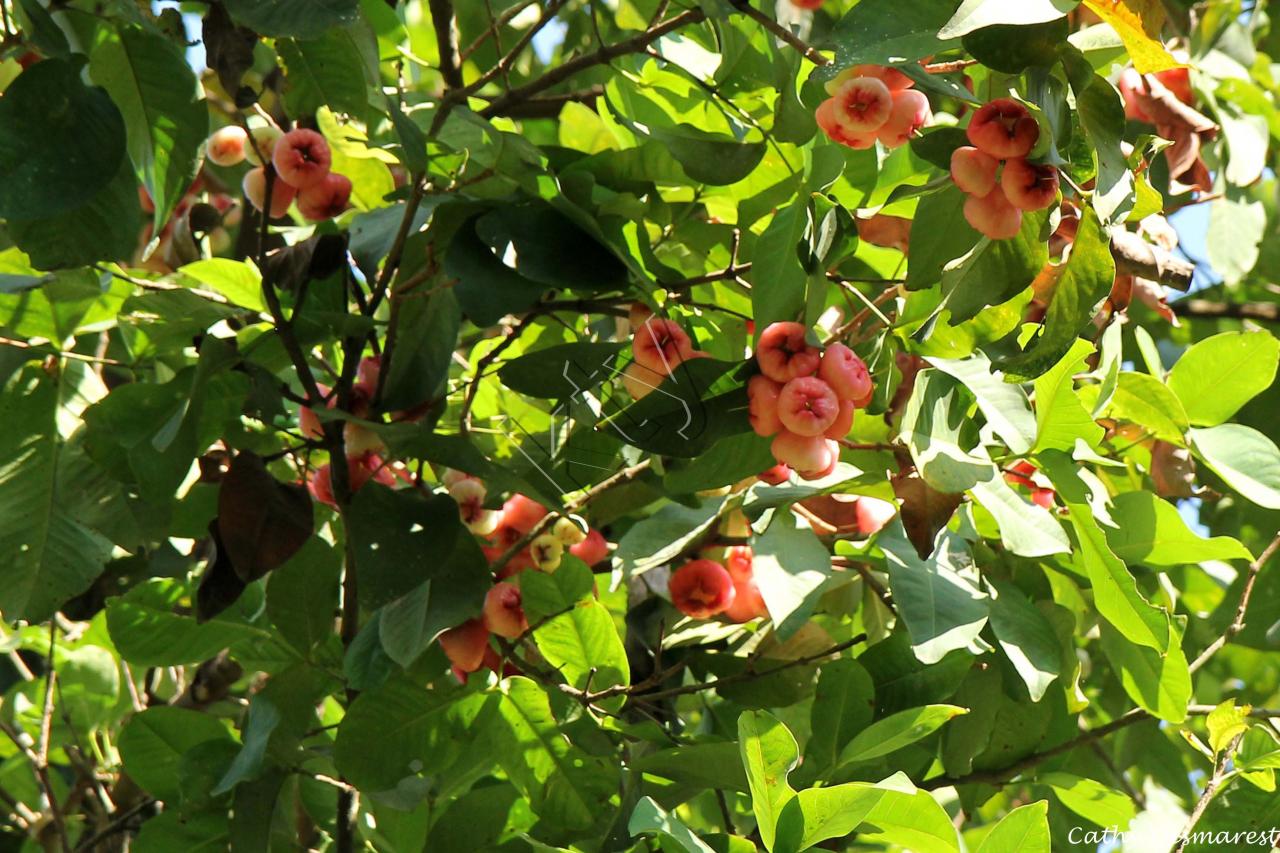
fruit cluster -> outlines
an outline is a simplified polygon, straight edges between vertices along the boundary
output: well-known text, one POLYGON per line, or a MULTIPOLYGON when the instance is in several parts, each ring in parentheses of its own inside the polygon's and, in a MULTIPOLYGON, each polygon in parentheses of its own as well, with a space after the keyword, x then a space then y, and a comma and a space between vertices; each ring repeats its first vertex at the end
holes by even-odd
MULTIPOLYGON (((875 390, 866 364, 844 344, 834 343, 822 350, 806 341, 806 327, 796 322, 775 322, 764 329, 757 345, 756 360, 762 372, 748 380, 749 418, 753 430, 762 437, 774 436, 771 451, 777 462, 807 479, 818 479, 833 472, 840 456, 837 442, 851 430, 856 409, 868 406, 875 390)), ((765 473, 778 482, 785 480, 789 472, 775 468, 765 473)))
POLYGON ((1057 169, 1051 165, 1033 163, 1026 159, 1039 137, 1039 126, 1026 107, 1016 100, 1005 98, 991 101, 975 112, 967 129, 967 136, 972 145, 956 148, 951 157, 951 177, 956 186, 969 195, 963 207, 964 216, 972 227, 993 240, 1013 238, 1020 232, 1023 211, 1036 211, 1050 206, 1058 196, 1059 178, 1057 169))
POLYGON ((693 359, 710 357, 708 353, 695 349, 689 336, 675 320, 655 317, 643 303, 637 303, 629 313, 633 332, 632 346, 633 362, 622 372, 623 385, 633 399, 639 401, 654 391, 684 362, 693 359))
POLYGON ((283 134, 274 128, 255 128, 252 139, 242 127, 232 125, 221 128, 210 136, 206 149, 207 159, 220 166, 235 166, 247 160, 255 166, 244 175, 242 186, 245 196, 258 210, 263 210, 266 194, 268 168, 276 175, 272 183, 269 214, 273 219, 283 216, 296 199, 299 211, 310 221, 321 221, 337 216, 348 207, 353 185, 348 178, 331 170, 332 155, 328 143, 319 132, 300 127, 283 134), (263 163, 258 152, 270 152, 270 163, 263 163))
POLYGON ((820 104, 815 115, 818 125, 831 140, 854 149, 871 148, 877 140, 891 149, 904 145, 922 127, 933 119, 929 102, 924 94, 912 88, 914 84, 910 77, 895 69, 876 65, 856 65, 842 72, 826 84, 826 91, 831 96, 820 104))
POLYGON ((752 549, 748 546, 733 546, 723 550, 723 562, 704 556, 687 562, 671 573, 668 583, 669 594, 675 607, 690 618, 705 619, 721 615, 734 622, 741 623, 760 617, 768 616, 766 605, 754 578, 752 549))
MULTIPOLYGON (((380 455, 386 447, 375 432, 357 423, 347 422, 344 426, 344 443, 347 456, 350 488, 353 494, 371 480, 390 486, 397 480, 397 472, 386 463, 380 455)), ((374 355, 362 359, 352 386, 349 404, 350 414, 363 418, 370 416, 379 378, 382 360, 374 355)), ((317 467, 308 478, 308 488, 316 500, 332 507, 337 507, 332 487, 332 462, 317 467)), ((313 407, 303 406, 299 412, 299 430, 307 439, 321 440, 324 433, 322 422, 313 407)), ((336 396, 331 395, 329 387, 318 383, 318 390, 327 397, 323 407, 333 411, 339 405, 336 396)))
POLYGON ((561 516, 548 526, 544 522, 548 509, 524 495, 516 494, 507 499, 500 511, 483 507, 488 492, 482 480, 452 469, 443 474, 442 481, 458 505, 461 519, 485 544, 481 547, 489 561, 496 561, 513 545, 541 526, 548 531, 537 536, 498 571, 493 587, 487 593, 482 614, 443 633, 440 638, 441 647, 451 662, 454 675, 464 683, 469 674, 484 667, 507 675, 517 671, 509 664, 504 665, 489 641, 491 634, 510 640, 518 638, 530 628, 523 610, 520 587, 509 579, 520 571, 535 569, 551 572, 557 569, 566 551, 589 565, 595 565, 608 557, 609 549, 603 534, 574 517, 561 516))

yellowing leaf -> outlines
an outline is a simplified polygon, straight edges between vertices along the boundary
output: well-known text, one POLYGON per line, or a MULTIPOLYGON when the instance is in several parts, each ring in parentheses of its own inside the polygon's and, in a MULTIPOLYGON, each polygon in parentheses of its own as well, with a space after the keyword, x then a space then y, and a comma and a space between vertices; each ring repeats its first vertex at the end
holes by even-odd
POLYGON ((1123 41, 1139 73, 1152 73, 1184 66, 1166 50, 1161 41, 1160 34, 1165 21, 1165 11, 1160 0, 1084 0, 1083 5, 1097 15, 1114 29, 1123 41))

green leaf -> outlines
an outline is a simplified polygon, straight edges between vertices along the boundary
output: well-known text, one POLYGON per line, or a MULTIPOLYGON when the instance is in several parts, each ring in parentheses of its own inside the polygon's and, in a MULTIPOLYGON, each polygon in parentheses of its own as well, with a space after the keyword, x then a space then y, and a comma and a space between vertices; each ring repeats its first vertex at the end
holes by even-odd
POLYGON ((987 423, 1004 442, 1012 453, 1020 455, 1030 451, 1036 435, 1036 421, 1025 392, 1020 386, 1005 382, 1002 374, 993 368, 985 354, 977 352, 965 359, 926 358, 932 366, 956 379, 972 393, 987 423))
POLYGON ((1070 541, 1059 520, 1048 510, 1026 499, 1009 485, 1002 472, 993 468, 988 479, 976 483, 970 490, 976 501, 993 516, 999 528, 1001 541, 1012 553, 1026 557, 1037 557, 1070 552, 1070 541))
POLYGON ((1021 73, 1030 67, 1048 68, 1058 61, 1062 45, 1066 43, 1070 31, 1068 18, 1060 17, 1043 23, 1021 24, 997 24, 972 31, 964 36, 963 45, 968 53, 987 67, 1010 74, 1021 73))
POLYGON ((937 37, 945 39, 960 37, 981 28, 999 24, 1026 25, 1048 22, 1061 18, 1077 6, 1080 0, 964 0, 954 14, 940 30, 937 37))
POLYGON ((200 663, 241 640, 270 636, 265 630, 246 624, 243 616, 253 613, 262 603, 261 584, 252 584, 233 606, 212 619, 199 624, 192 613, 194 592, 184 583, 172 579, 156 578, 135 586, 123 595, 110 600, 107 605, 106 622, 109 633, 121 657, 137 666, 165 666, 200 663))
POLYGON ((321 107, 356 116, 363 116, 369 107, 368 88, 368 68, 360 42, 368 39, 368 50, 374 50, 369 31, 361 26, 340 26, 327 29, 317 37, 308 39, 281 39, 275 44, 285 72, 284 102, 290 116, 298 117, 314 115, 321 107))
POLYGON ((1109 294, 1115 275, 1115 264, 1110 251, 1110 240, 1094 208, 1086 208, 1078 228, 1077 235, 1067 266, 1060 279, 1046 314, 1042 332, 1023 353, 1002 360, 998 365, 1008 374, 1010 381, 1027 381, 1041 375, 1068 353, 1077 338, 1077 333, 1091 321, 1097 304, 1109 294))
POLYGON ((1069 518, 1076 535, 1077 544, 1076 553, 1086 569, 1094 594, 1094 601, 1099 613, 1129 641, 1163 653, 1170 649, 1174 635, 1167 612, 1147 601, 1138 589, 1134 578, 1125 565, 1111 550, 1089 504, 1086 485, 1081 481, 1076 464, 1065 455, 1057 452, 1046 452, 1040 456, 1042 466, 1068 510, 1069 518))
POLYGON ((10 425, 0 431, 0 553, 5 554, 4 584, 0 584, 0 611, 7 620, 24 619, 35 624, 47 619, 68 599, 84 591, 100 573, 113 547, 106 538, 84 524, 79 515, 83 508, 77 492, 85 484, 67 480, 62 473, 79 452, 69 449, 59 429, 60 409, 72 392, 68 374, 53 379, 35 363, 15 374, 0 393, 0 423, 10 425))
POLYGON ((749 788, 738 745, 735 741, 703 742, 686 744, 637 757, 631 763, 632 769, 658 776, 686 785, 747 793, 749 788))
POLYGON ((956 716, 968 713, 968 709, 951 705, 930 705, 918 708, 902 711, 875 722, 860 732, 842 750, 837 763, 839 767, 858 762, 870 761, 892 753, 931 734, 956 716))
POLYGON ((95 81, 105 88, 123 115, 127 132, 128 153, 136 175, 155 203, 153 221, 156 232, 167 222, 198 171, 200 150, 209 130, 208 108, 201 95, 200 84, 177 44, 169 38, 138 27, 126 26, 94 47, 89 69, 95 81))
POLYGON ((1239 424, 1225 424, 1205 429, 1192 429, 1189 433, 1192 451, 1231 487, 1252 502, 1268 509, 1280 509, 1280 451, 1272 440, 1258 430, 1239 424))
POLYGON ((233 741, 224 723, 212 715, 177 707, 159 706, 150 708, 134 716, 120 733, 117 744, 125 771, 138 785, 158 799, 176 801, 178 794, 178 766, 183 756, 199 744, 216 740, 233 741))
POLYGON ((1175 506, 1150 492, 1138 490, 1114 496, 1111 512, 1115 525, 1104 527, 1108 543, 1112 551, 1126 563, 1141 564, 1156 568, 1170 568, 1214 560, 1253 559, 1252 553, 1235 538, 1220 536, 1206 539, 1193 532, 1175 506))
POLYGON ((360 694, 342 719, 334 746, 334 761, 346 780, 364 790, 376 791, 394 788, 402 779, 422 773, 433 774, 445 771, 465 747, 456 737, 465 731, 464 724, 474 719, 484 701, 484 696, 472 696, 460 703, 456 702, 458 697, 426 690, 406 677, 400 677, 360 694))
POLYGON ((86 87, 81 80, 78 65, 70 61, 50 59, 35 63, 8 86, 0 103, 0 217, 11 220, 39 220, 67 213, 87 203, 108 186, 125 160, 125 124, 118 109, 103 89, 86 87))
POLYGON ((977 848, 976 853, 1047 853, 1052 849, 1047 815, 1048 801, 1041 800, 1014 809, 1005 814, 985 837, 977 848))
POLYGON ((283 565, 272 572, 267 585, 266 604, 268 616, 282 637, 305 656, 334 634, 334 617, 338 604, 338 585, 342 567, 340 553, 318 537, 313 537, 283 565))
POLYGON ((357 492, 347 513, 348 532, 353 542, 362 606, 378 607, 404 595, 442 571, 441 561, 430 557, 450 552, 463 529, 459 521, 457 505, 448 495, 433 495, 425 498, 415 491, 395 491, 379 484, 369 483, 357 492))
POLYGON ((776 462, 770 450, 770 439, 749 432, 723 438, 713 444, 709 450, 689 460, 677 459, 668 460, 664 466, 663 486, 673 494, 684 494, 736 484, 745 478, 771 468, 776 462))
POLYGON ((792 513, 776 513, 767 530, 753 542, 753 567, 754 577, 779 637, 785 639, 799 630, 813 612, 831 573, 830 553, 810 528, 797 524, 792 513))
POLYGON ((1091 446, 1097 446, 1105 431, 1097 424, 1075 389, 1073 376, 1083 369, 1084 358, 1093 350, 1087 342, 1078 339, 1057 364, 1036 379, 1034 386, 1037 403, 1037 428, 1036 450, 1051 449, 1065 451, 1073 450, 1078 440, 1082 439, 1091 446))
POLYGON ((1155 650, 1129 642, 1108 624, 1102 623, 1100 637, 1102 650, 1117 673, 1126 692, 1138 705, 1156 717, 1174 723, 1179 723, 1186 719, 1186 710, 1192 694, 1192 683, 1187 661, 1180 645, 1180 633, 1171 629, 1171 638, 1168 651, 1163 654, 1155 650))
POLYGON ((653 514, 636 522, 620 539, 614 556, 623 573, 639 574, 671 561, 692 543, 707 532, 718 520, 719 500, 706 500, 693 507, 672 503, 666 504, 653 514))
POLYGON ((926 561, 920 558, 915 548, 906 538, 899 521, 895 520, 879 534, 878 543, 885 553, 891 589, 901 617, 909 632, 914 653, 921 662, 929 664, 942 660, 948 652, 957 649, 980 650, 986 646, 978 638, 988 619, 988 597, 976 585, 976 572, 966 543, 954 533, 944 532, 937 538, 933 554, 926 561))
POLYGON ((967 393, 958 382, 949 375, 933 369, 925 369, 918 374, 903 414, 899 438, 907 447, 925 482, 938 491, 947 494, 955 494, 966 491, 980 481, 989 478, 994 467, 992 461, 970 452, 979 442, 977 424, 967 415, 970 404, 967 393))
POLYGON ((687 825, 661 808, 651 797, 646 796, 641 798, 633 810, 627 826, 627 831, 633 836, 650 833, 664 836, 686 853, 714 853, 713 849, 694 834, 687 825))
POLYGON ((811 733, 805 752, 805 767, 813 765, 815 775, 834 767, 836 759, 847 743, 871 723, 875 708, 875 687, 866 669, 856 660, 848 658, 824 664, 820 670, 810 717, 811 733))
POLYGON ((792 853, 809 849, 824 840, 846 836, 857 828, 881 800, 891 793, 870 783, 853 782, 831 786, 801 790, 796 796, 785 803, 779 815, 774 853, 792 853))
MULTIPOLYGON (((1238 283, 1255 269, 1260 255, 1260 245, 1267 236, 1267 209, 1262 201, 1232 191, 1225 197, 1214 199, 1209 206, 1210 212, 1206 238, 1208 260, 1226 285, 1231 286, 1238 283)), ((1226 168, 1230 173, 1243 164, 1233 149, 1226 168)), ((1248 184, 1255 181, 1264 161, 1259 158, 1256 172, 1244 166, 1245 171, 1252 171, 1252 176, 1247 179, 1248 184)), ((1223 122, 1223 130, 1228 131, 1242 126, 1234 122, 1223 122)), ((1265 156, 1267 134, 1265 129, 1261 135, 1263 142, 1259 152, 1265 156)), ((1231 113, 1225 109, 1217 114, 1224 118, 1231 113)), ((1241 137, 1247 139, 1253 135, 1247 131, 1241 137)), ((1225 106, 1230 101, 1218 101, 1225 106)))
POLYGON ((565 739, 549 706, 547 694, 533 681, 517 675, 501 682, 500 723, 497 727, 497 757, 512 782, 529 800, 534 812, 549 823, 573 831, 587 829, 601 817, 600 805, 616 792, 618 770, 601 759, 590 757, 565 739))
POLYGON ((905 287, 910 291, 927 289, 942 281, 945 267, 957 259, 966 256, 983 239, 964 219, 962 211, 966 195, 949 182, 941 191, 924 196, 919 202, 912 224, 913 237, 905 287))
POLYGON ((1048 261, 1047 244, 1041 236, 1047 217, 1047 213, 1029 213, 1023 215, 1020 232, 1012 238, 1000 240, 981 239, 968 253, 945 267, 941 275, 946 307, 951 313, 949 324, 954 325, 975 318, 983 308, 1004 303, 1027 289, 1048 261))
MULTIPOLYGON (((523 572, 519 578, 523 607, 530 623, 539 625, 532 634, 542 657, 574 686, 585 690, 589 678, 591 691, 630 683, 630 672, 624 647, 610 613, 593 595, 594 579, 589 568, 577 558, 566 557, 555 573, 523 572)), ((623 697, 617 697, 616 705, 620 705, 623 697)))
POLYGON ((1267 331, 1237 331, 1218 334, 1197 342, 1187 349, 1174 365, 1168 376, 1168 386, 1181 401, 1191 423, 1196 426, 1214 426, 1225 422, 1253 397, 1270 387, 1275 378, 1280 356, 1280 341, 1267 331))
POLYGON ((224 812, 199 812, 186 818, 178 808, 164 812, 144 822, 136 837, 131 842, 130 849, 136 853, 171 853, 177 849, 188 853, 219 853, 228 849, 229 820, 224 812))
POLYGON ((1181 445, 1189 425, 1188 417, 1178 397, 1158 379, 1146 373, 1120 372, 1113 398, 1106 411, 1114 417, 1141 425, 1156 438, 1181 445))
POLYGON ((746 711, 739 716, 737 730, 743 765, 746 769, 752 804, 760 835, 766 849, 772 851, 779 817, 786 803, 797 795, 787 781, 787 775, 797 764, 799 757, 798 747, 794 736, 780 720, 765 711, 746 711))
POLYGON ((899 772, 878 784, 885 790, 885 796, 878 801, 867 814, 864 820, 865 828, 859 835, 872 844, 891 844, 920 853, 957 853, 960 849, 955 829, 948 814, 927 791, 916 790, 904 773, 899 772))
POLYGON ((238 261, 227 258, 210 258, 185 265, 177 270, 180 274, 206 289, 212 290, 224 296, 232 303, 256 311, 266 311, 266 306, 262 292, 262 277, 257 268, 248 260, 238 261))
POLYGON ((801 197, 779 210, 756 242, 753 263, 753 279, 761 283, 752 289, 752 314, 760 329, 775 321, 788 321, 796 319, 804 307, 804 289, 808 275, 801 263, 797 247, 805 237, 810 225, 809 207, 805 198, 801 197))
POLYGON ((318 38, 331 28, 343 26, 355 20, 358 15, 358 0, 227 0, 226 5, 228 11, 238 23, 264 36, 279 37, 318 38))
POLYGON ((399 332, 382 399, 382 408, 392 410, 409 409, 440 396, 446 383, 461 324, 461 311, 452 290, 439 290, 424 298, 403 298, 408 294, 396 294, 399 299, 399 332))
POLYGON ((1063 651, 1053 627, 1039 609, 1013 584, 988 578, 988 583, 998 594, 992 597, 990 621, 997 640, 1025 684, 1032 702, 1039 702, 1053 681, 1059 676, 1063 651))
POLYGON ((1206 717, 1206 723, 1209 733, 1209 743, 1215 753, 1220 752, 1228 747, 1236 736, 1248 730, 1251 724, 1248 716, 1252 706, 1246 705, 1237 707, 1234 700, 1227 700, 1217 705, 1206 717))
POLYGON ((499 377, 504 385, 520 393, 543 398, 569 398, 609 381, 615 374, 614 361, 626 344, 613 342, 589 342, 585 341, 558 345, 528 353, 505 363, 499 371, 499 377))
POLYGON ((1095 73, 1079 53, 1071 49, 1064 51, 1064 60, 1076 99, 1076 112, 1086 137, 1093 148, 1097 168, 1096 187, 1090 208, 1105 227, 1122 222, 1136 203, 1136 184, 1122 146, 1125 123, 1124 107, 1118 92, 1105 78, 1095 73))
MULTIPOLYGON (((130 256, 135 250, 143 220, 137 190, 137 181, 127 157, 121 157, 115 171, 98 191, 76 206, 57 213, 31 218, 10 218, 7 224, 12 241, 29 256, 32 264, 41 269, 50 270, 81 266, 99 261, 111 261, 130 256)), ((100 186, 95 180, 90 185, 100 186)))
POLYGON ((841 17, 829 39, 836 49, 835 63, 820 70, 819 79, 830 79, 838 70, 853 64, 864 63, 888 64, 913 60, 944 51, 955 45, 955 39, 940 37, 938 33, 951 17, 956 7, 954 0, 919 0, 906 5, 889 0, 863 0, 841 17))
POLYGON ((1094 780, 1064 772, 1053 772, 1039 776, 1036 781, 1050 787, 1063 805, 1076 814, 1100 826, 1122 831, 1127 828, 1135 813, 1135 807, 1127 796, 1094 780))
POLYGON ((391 659, 402 666, 409 667, 442 632, 479 614, 491 581, 487 561, 475 538, 469 535, 457 536, 452 550, 448 555, 438 554, 432 565, 430 578, 381 610, 379 632, 382 648, 391 659))

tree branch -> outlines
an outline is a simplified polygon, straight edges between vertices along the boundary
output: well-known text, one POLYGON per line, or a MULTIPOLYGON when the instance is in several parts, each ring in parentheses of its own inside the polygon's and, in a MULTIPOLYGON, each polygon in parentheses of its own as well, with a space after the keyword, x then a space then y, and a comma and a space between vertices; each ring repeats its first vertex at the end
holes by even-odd
POLYGON ((1241 732, 1235 736, 1227 747, 1221 751, 1214 765, 1213 771, 1177 840, 1172 848, 1170 853, 1181 853, 1189 842, 1191 834, 1212 800, 1227 774, 1227 767, 1245 732, 1241 732))
POLYGON ((1280 531, 1275 536, 1259 556, 1248 566, 1246 578, 1234 617, 1221 636, 1208 646, 1189 666, 1189 672, 1194 673, 1204 666, 1219 651, 1244 628, 1246 613, 1258 575, 1263 567, 1275 554, 1280 547, 1280 531))
POLYGON ((1183 299, 1170 302, 1170 307, 1176 315, 1184 317, 1224 318, 1256 320, 1266 322, 1280 322, 1280 304, 1268 302, 1217 302, 1200 299, 1183 299))
POLYGON ((1118 230, 1111 235, 1111 253, 1115 261, 1117 272, 1146 278, 1181 291, 1186 291, 1190 287, 1195 268, 1194 264, 1176 257, 1162 248, 1147 242, 1134 232, 1118 230))
POLYGON ((687 25, 705 21, 705 13, 700 9, 689 9, 634 37, 606 46, 557 66, 538 78, 499 97, 487 107, 480 111, 480 115, 486 118, 504 114, 507 109, 565 81, 587 68, 607 63, 618 57, 636 52, 641 52, 650 44, 665 35, 687 25))
POLYGON ((459 62, 458 47, 458 33, 452 0, 429 0, 429 7, 436 39, 439 56, 439 69, 447 88, 456 89, 463 87, 464 83, 459 62))
POLYGON ((829 65, 831 61, 806 42, 771 18, 750 5, 750 0, 730 0, 731 4, 739 11, 756 22, 780 40, 796 50, 816 65, 821 66, 829 65))

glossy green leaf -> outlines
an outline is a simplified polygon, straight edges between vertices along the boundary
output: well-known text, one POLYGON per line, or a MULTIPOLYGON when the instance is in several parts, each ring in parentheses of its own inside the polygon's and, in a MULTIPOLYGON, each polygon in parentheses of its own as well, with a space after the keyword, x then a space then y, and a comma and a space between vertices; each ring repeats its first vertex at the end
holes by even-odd
POLYGON ((752 808, 756 817, 761 838, 767 850, 773 850, 778 821, 784 806, 797 794, 787 781, 788 772, 794 769, 799 758, 798 747, 794 737, 784 724, 766 711, 745 711, 738 719, 738 740, 751 794, 752 808))
POLYGON ((284 100, 290 115, 299 117, 313 114, 322 107, 328 107, 334 111, 359 116, 368 109, 368 76, 362 40, 368 39, 367 50, 372 51, 373 45, 368 32, 359 27, 330 27, 317 37, 309 39, 282 39, 276 43, 285 74, 284 100))
POLYGON ((1076 814, 1100 826, 1112 828, 1118 831, 1124 831, 1135 814, 1135 806, 1127 796, 1092 779, 1063 772, 1053 772, 1040 776, 1036 781, 1050 787, 1062 804, 1076 814))
POLYGON ((1131 699, 1154 716, 1173 723, 1181 723, 1186 717, 1186 709, 1192 694, 1192 683, 1187 661, 1180 644, 1181 638, 1180 632, 1172 632, 1168 651, 1164 653, 1128 641, 1109 625, 1103 624, 1101 628, 1101 647, 1131 699))
POLYGON ((194 590, 176 580, 157 578, 138 585, 108 603, 106 618, 107 627, 121 657, 137 666, 164 666, 200 663, 239 641, 270 636, 267 630, 248 624, 245 617, 262 604, 261 585, 252 585, 236 604, 213 619, 199 623, 194 616, 194 590))
POLYGON ((157 232, 168 219, 194 179, 200 164, 199 153, 209 129, 208 110, 198 82, 179 47, 170 39, 138 27, 123 27, 93 48, 90 71, 96 83, 104 87, 122 113, 127 130, 128 152, 136 175, 154 202, 153 224, 157 232))
POLYGON ((1192 531, 1174 505, 1145 490, 1121 493, 1114 498, 1111 513, 1116 525, 1103 528, 1112 551, 1127 563, 1141 564, 1157 568, 1166 568, 1215 560, 1252 559, 1252 553, 1237 540, 1226 536, 1205 538, 1192 531))
POLYGON ((677 849, 686 853, 714 853, 713 849, 704 842, 678 818, 664 810, 649 796, 640 799, 633 810, 626 829, 632 836, 643 834, 659 834, 674 843, 677 849))
POLYGON ((964 0, 951 18, 939 32, 939 38, 952 38, 966 35, 980 28, 1000 24, 1037 24, 1061 18, 1077 6, 1079 0, 964 0))
POLYGON ((791 514, 777 514, 767 530, 753 544, 754 555, 753 566, 754 577, 778 633, 784 639, 800 628, 813 612, 824 586, 831 575, 830 554, 811 529, 797 525, 791 514))
POLYGON ((1051 625, 1042 612, 1014 585, 988 578, 988 582, 997 592, 990 605, 990 622, 999 644, 1022 679, 1033 702, 1040 702, 1054 680, 1060 675, 1063 650, 1051 625))
POLYGON ((1047 813, 1048 802, 1042 800, 1010 810, 983 839, 975 853, 1050 853, 1052 848, 1047 813))
POLYGON ((331 28, 349 23, 358 16, 358 0, 229 0, 226 5, 231 15, 236 21, 262 35, 275 37, 318 38, 331 28))
POLYGON ((395 491, 375 483, 368 483, 355 494, 347 517, 360 579, 361 602, 367 607, 376 607, 400 597, 436 575, 443 567, 438 557, 451 551, 462 530, 456 503, 446 495, 435 495, 425 498, 413 491, 395 491))
POLYGON ((841 752, 837 764, 841 766, 853 763, 868 761, 890 754, 931 734, 956 716, 967 713, 967 709, 951 705, 930 705, 897 713, 873 723, 853 738, 841 752))
POLYGON ((1241 424, 1225 424, 1204 429, 1192 429, 1189 435, 1193 452, 1230 486, 1250 501, 1268 509, 1280 509, 1280 451, 1272 440, 1257 430, 1241 424))
POLYGON ((1106 411, 1113 417, 1140 425, 1155 438, 1182 445, 1189 424, 1188 417, 1178 397, 1158 379, 1148 374, 1125 371, 1119 374, 1118 381, 1112 400, 1106 411))
POLYGON ((1203 339, 1187 349, 1174 365, 1168 376, 1168 386, 1180 400, 1191 423, 1197 426, 1214 426, 1228 420, 1247 402, 1272 385, 1280 358, 1280 342, 1269 332, 1226 332, 1203 339))
POLYGON ((832 767, 846 744, 871 723, 875 708, 875 688, 870 676, 862 665, 854 659, 842 659, 824 665, 820 670, 811 714, 811 734, 805 749, 805 767, 813 763, 819 771, 832 767))
POLYGON ((184 754, 202 743, 217 740, 233 742, 225 724, 213 716, 189 709, 163 706, 150 708, 134 716, 119 736, 118 745, 125 770, 136 783, 155 797, 165 800, 177 799, 178 766, 184 754))

